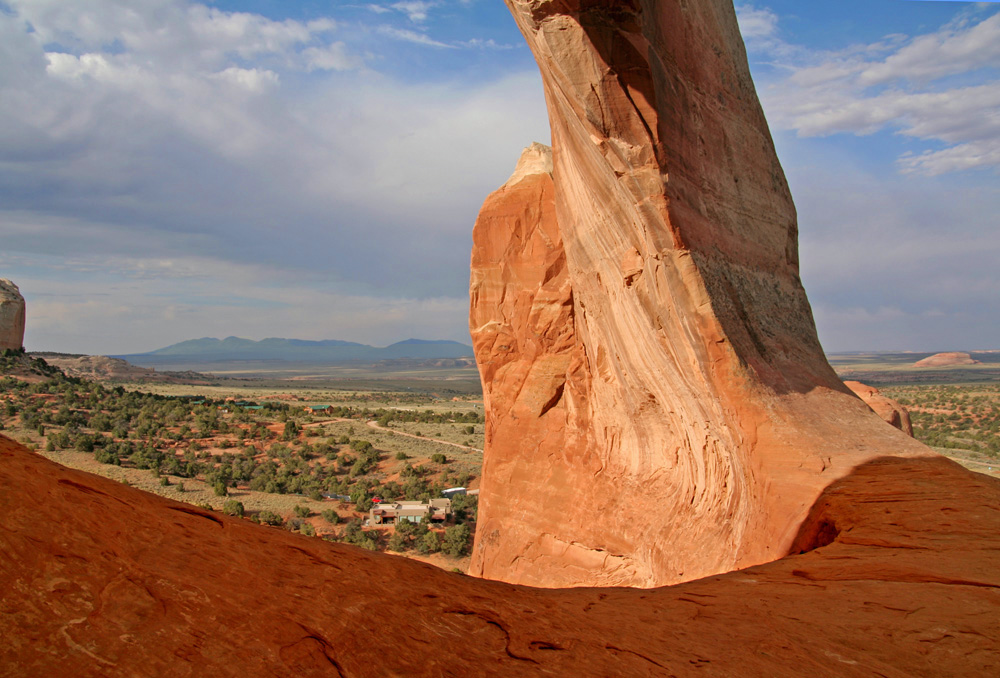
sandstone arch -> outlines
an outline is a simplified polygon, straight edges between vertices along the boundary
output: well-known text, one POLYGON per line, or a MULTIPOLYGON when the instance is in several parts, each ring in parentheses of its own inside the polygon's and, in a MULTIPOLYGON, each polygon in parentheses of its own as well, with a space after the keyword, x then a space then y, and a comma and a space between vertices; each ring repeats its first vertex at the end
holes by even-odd
POLYGON ((487 199, 474 230, 470 322, 487 404, 487 447, 472 573, 529 585, 664 585, 773 560, 787 553, 799 526, 822 489, 858 465, 881 455, 928 456, 929 449, 885 425, 841 383, 824 357, 798 272, 796 213, 752 82, 732 3, 726 0, 505 0, 540 65, 554 143, 550 162, 538 146, 528 150, 511 180, 487 199))

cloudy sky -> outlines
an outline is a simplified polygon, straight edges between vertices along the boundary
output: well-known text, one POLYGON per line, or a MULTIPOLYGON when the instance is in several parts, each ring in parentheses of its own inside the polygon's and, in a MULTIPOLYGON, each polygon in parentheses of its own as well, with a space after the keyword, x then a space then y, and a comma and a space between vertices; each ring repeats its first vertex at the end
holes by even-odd
MULTIPOLYGON (((140 352, 201 336, 336 338, 383 345, 411 337, 467 340, 467 290, 471 226, 484 197, 509 175, 522 147, 549 138, 544 104, 535 65, 500 0, 361 1, 311 0, 0 0, 0 276, 15 280, 29 302, 27 349, 98 353, 140 352)), ((927 350, 1000 348, 1000 233, 1000 4, 906 0, 843 0, 834 3, 758 0, 737 3, 755 78, 799 210, 803 276, 827 350, 927 350)))

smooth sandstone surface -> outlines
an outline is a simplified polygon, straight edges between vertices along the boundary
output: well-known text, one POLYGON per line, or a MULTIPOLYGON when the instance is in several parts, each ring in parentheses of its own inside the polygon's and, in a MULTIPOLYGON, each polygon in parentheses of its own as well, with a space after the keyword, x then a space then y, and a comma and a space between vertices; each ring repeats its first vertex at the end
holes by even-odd
POLYGON ((11 349, 17 350, 22 348, 25 329, 25 301, 17 285, 7 279, 0 279, 0 350, 11 349))
POLYGON ((0 675, 21 677, 250 676, 371 678, 381 676, 827 676, 995 676, 1000 652, 1000 481, 971 473, 944 459, 883 459, 863 465, 825 490, 803 525, 794 547, 808 552, 749 569, 661 589, 536 589, 458 575, 407 559, 334 544, 202 510, 60 466, 0 436, 0 675))
POLYGON ((909 412, 898 402, 881 394, 879 390, 875 388, 857 381, 844 381, 845 385, 860 398, 877 414, 886 422, 910 436, 913 437, 913 430, 909 412))
POLYGON ((471 574, 537 586, 660 586, 774 560, 786 553, 807 513, 824 488, 860 464, 885 455, 926 456, 930 450, 884 423, 845 387, 825 360, 798 272, 796 214, 749 73, 732 3, 728 0, 508 0, 508 5, 536 58, 545 89, 553 140, 552 173, 521 167, 506 185, 486 200, 474 230, 470 323, 486 395, 487 445, 471 574))

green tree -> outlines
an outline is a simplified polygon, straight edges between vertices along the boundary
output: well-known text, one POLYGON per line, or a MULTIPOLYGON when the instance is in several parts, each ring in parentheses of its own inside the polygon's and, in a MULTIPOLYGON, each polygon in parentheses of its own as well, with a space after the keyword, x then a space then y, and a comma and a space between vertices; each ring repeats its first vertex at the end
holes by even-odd
POLYGON ((454 558, 461 557, 467 553, 469 540, 471 532, 467 524, 460 524, 449 527, 445 530, 444 539, 441 549, 447 555, 454 558))
POLYGON ((236 500, 230 499, 225 502, 223 506, 223 512, 229 516, 243 517, 245 513, 244 505, 240 502, 236 500))

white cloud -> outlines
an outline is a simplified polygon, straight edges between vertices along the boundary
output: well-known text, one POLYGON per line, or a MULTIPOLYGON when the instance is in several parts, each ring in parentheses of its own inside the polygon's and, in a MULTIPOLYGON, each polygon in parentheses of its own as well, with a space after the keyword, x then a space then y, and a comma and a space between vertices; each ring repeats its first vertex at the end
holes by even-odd
POLYGON ((522 147, 549 136, 540 80, 534 69, 478 82, 409 83, 378 74, 364 62, 380 63, 381 56, 355 53, 359 38, 333 22, 275 22, 262 17, 224 13, 178 1, 16 2, 13 13, 0 13, 0 151, 0 266, 13 255, 51 259, 50 263, 4 270, 31 289, 69 299, 76 289, 98 297, 113 288, 113 298, 80 312, 50 304, 47 324, 34 324, 32 345, 68 350, 125 351, 151 348, 133 345, 138 336, 201 335, 196 322, 210 323, 217 334, 278 334, 262 329, 272 312, 250 314, 204 299, 172 305, 172 318, 189 318, 187 324, 172 324, 162 300, 195 293, 171 287, 188 278, 214 289, 217 297, 238 297, 248 285, 255 303, 302 304, 273 317, 292 334, 376 341, 376 333, 462 338, 466 330, 467 267, 472 225, 483 198, 508 176, 522 147), (115 340, 131 346, 94 348, 121 307, 133 307, 143 321, 130 322, 115 340), (372 330, 364 337, 323 329, 323 318, 340 317, 346 325, 353 312, 372 330), (240 284, 212 270, 228 266, 255 271, 240 284), (73 333, 57 334, 69 326, 88 347, 73 349, 73 333), (104 265, 122 270, 118 277, 102 277, 104 265), (311 297, 310 284, 329 291, 311 297), (127 291, 141 280, 141 294, 127 291), (55 323, 60 313, 74 322, 55 323))
POLYGON ((428 16, 428 11, 432 8, 438 6, 439 2, 431 2, 415 0, 405 0, 407 1, 397 2, 391 5, 392 8, 407 15, 410 20, 416 23, 427 21, 428 16))
POLYGON ((253 68, 249 69, 232 66, 212 75, 212 77, 253 93, 258 94, 278 85, 280 76, 271 70, 253 68))
POLYGON ((516 49, 515 45, 504 43, 498 43, 492 39, 483 40, 476 38, 459 42, 455 46, 473 49, 488 50, 507 50, 516 49))
POLYGON ((753 40, 772 36, 776 32, 778 21, 777 15, 771 10, 766 8, 758 9, 748 4, 737 5, 737 17, 742 34, 745 40, 753 40))
POLYGON ((417 44, 440 48, 445 48, 452 49, 454 46, 430 38, 428 35, 407 29, 401 29, 386 25, 378 26, 377 33, 396 39, 417 44))
POLYGON ((906 174, 916 173, 932 176, 984 167, 995 167, 1000 166, 1000 143, 993 142, 988 144, 961 144, 939 151, 926 151, 920 154, 905 154, 899 158, 898 163, 902 172, 906 174))
POLYGON ((868 64, 859 76, 859 84, 866 86, 880 84, 903 78, 918 81, 929 81, 948 75, 967 72, 986 67, 996 67, 1000 60, 1000 14, 995 14, 971 26, 966 20, 957 26, 948 26, 936 33, 918 36, 880 62, 868 64))
POLYGON ((361 67, 362 63, 360 59, 352 55, 343 42, 336 42, 324 47, 311 47, 302 51, 302 56, 305 60, 306 70, 311 72, 316 70, 331 71, 343 71, 361 67))
MULTIPOLYGON (((939 347, 995 344, 1000 328, 1000 272, 994 264, 1000 256, 1000 245, 995 226, 995 216, 1000 210, 1000 192, 990 186, 978 186, 922 176, 880 175, 863 170, 847 153, 814 154, 801 151, 782 154, 799 214, 801 275, 816 312, 817 325, 825 347, 831 350, 931 350, 939 347), (947 315, 933 317, 931 311, 947 315)), ((779 145, 787 149, 790 143, 779 136, 779 145)))
POLYGON ((782 129, 792 129, 802 137, 823 136, 841 133, 867 135, 886 129, 938 147, 899 158, 900 171, 932 175, 969 169, 1000 167, 1000 81, 994 78, 1000 52, 1000 12, 979 20, 967 18, 933 33, 912 38, 895 35, 870 45, 860 45, 838 52, 813 52, 773 37, 774 26, 747 23, 759 31, 767 30, 768 41, 754 42, 752 32, 748 44, 780 67, 780 74, 759 90, 772 125, 782 129), (978 84, 948 79, 977 73, 978 84))

